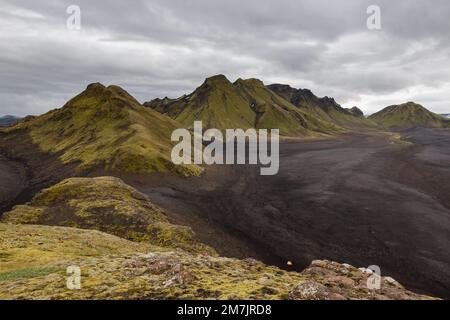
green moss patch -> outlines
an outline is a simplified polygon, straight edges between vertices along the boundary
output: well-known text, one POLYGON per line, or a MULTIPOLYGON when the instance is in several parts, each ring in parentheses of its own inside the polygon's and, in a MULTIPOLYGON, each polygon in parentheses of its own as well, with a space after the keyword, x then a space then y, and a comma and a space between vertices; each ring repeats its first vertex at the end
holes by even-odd
POLYGON ((47 268, 43 267, 43 268, 36 267, 34 268, 29 268, 0 273, 0 281, 8 281, 20 279, 34 278, 39 277, 45 276, 58 271, 58 269, 56 268, 47 268))
POLYGON ((198 241, 194 233, 190 228, 171 224, 163 210, 151 203, 144 194, 125 184, 122 180, 112 177, 98 177, 96 178, 71 178, 63 181, 38 193, 28 205, 17 206, 11 211, 4 214, 2 218, 3 222, 18 224, 40 224, 98 230, 130 240, 141 242, 147 242, 157 246, 173 248, 180 248, 187 251, 210 254, 215 254, 214 250, 198 241))

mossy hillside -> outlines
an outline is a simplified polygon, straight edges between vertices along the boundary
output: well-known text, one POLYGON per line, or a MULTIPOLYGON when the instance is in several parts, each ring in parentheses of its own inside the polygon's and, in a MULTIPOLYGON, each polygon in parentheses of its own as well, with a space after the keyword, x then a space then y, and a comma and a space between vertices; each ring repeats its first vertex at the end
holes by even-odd
POLYGON ((174 252, 141 243, 135 243, 97 231, 45 226, 0 224, 1 267, 0 272, 0 298, 5 299, 168 299, 182 298, 203 299, 221 298, 246 299, 274 299, 287 298, 289 290, 304 278, 299 274, 286 272, 252 260, 245 261, 201 255, 194 255, 181 251, 174 252), (82 272, 82 290, 71 291, 66 288, 67 275, 66 270, 69 265, 79 266, 82 272))
POLYGON ((378 112, 370 116, 369 118, 386 128, 420 127, 441 128, 450 126, 450 121, 438 115, 431 112, 422 106, 413 102, 409 102, 402 104, 389 106, 378 112))
POLYGON ((253 260, 241 260, 201 255, 195 255, 182 251, 172 251, 142 243, 136 243, 94 230, 82 230, 73 228, 29 225, 0 224, 0 284, 0 299, 178 299, 182 298, 199 299, 286 299, 290 290, 305 278, 301 274, 282 271, 253 260), (66 285, 67 279, 66 268, 72 265, 80 266, 82 274, 82 289, 73 291, 67 289, 66 285))
POLYGON ((205 128, 216 128, 220 129, 237 128, 247 129, 253 127, 255 115, 253 111, 249 108, 248 103, 240 94, 238 89, 223 75, 218 75, 205 80, 205 82, 192 93, 181 97, 175 100, 166 100, 165 114, 180 122, 189 128, 193 126, 194 121, 202 121, 205 128))
POLYGON ((301 273, 284 271, 251 259, 242 260, 190 254, 182 251, 155 251, 143 253, 105 255, 93 256, 81 256, 77 259, 61 260, 50 262, 46 265, 7 273, 0 285, 0 299, 235 299, 255 299, 259 300, 282 299, 310 299, 314 300, 361 299, 430 299, 430 297, 417 295, 406 290, 394 280, 382 278, 382 286, 380 290, 369 290, 367 286, 368 274, 351 266, 325 261, 316 261, 307 269, 301 273), (68 276, 65 272, 68 265, 77 265, 81 271, 81 290, 69 290, 66 285, 68 276))
POLYGON ((85 230, 62 227, 31 225, 17 225, 0 223, 0 281, 16 278, 30 277, 32 275, 40 276, 40 274, 49 271, 54 272, 55 268, 47 265, 59 261, 68 261, 96 257, 104 255, 143 253, 150 251, 163 251, 163 248, 155 247, 145 243, 132 242, 124 239, 94 230, 85 230))
POLYGON ((144 107, 125 91, 117 86, 106 87, 99 83, 89 85, 86 90, 68 102, 63 108, 54 110, 46 114, 28 121, 24 121, 9 130, 9 134, 13 134, 21 129, 26 129, 33 141, 45 152, 60 154, 60 159, 65 163, 79 162, 79 170, 83 171, 98 168, 104 171, 137 172, 147 172, 145 173, 172 171, 187 175, 198 175, 202 170, 196 166, 173 167, 169 156, 174 143, 170 141, 171 133, 180 126, 175 121, 152 110, 144 107))
POLYGON ((99 230, 131 240, 150 243, 156 245, 173 248, 181 248, 188 251, 214 254, 213 250, 197 241, 194 233, 190 228, 171 224, 162 210, 149 202, 145 196, 133 188, 127 185, 117 178, 109 177, 100 177, 96 178, 71 178, 38 193, 28 205, 17 206, 11 211, 4 214, 2 218, 3 222, 18 224, 35 224, 52 225, 99 230))
POLYGON ((429 299, 429 297, 417 295, 406 290, 393 279, 382 278, 380 290, 368 290, 367 281, 370 274, 351 266, 328 261, 314 261, 309 268, 300 273, 283 271, 252 259, 242 260, 190 253, 182 250, 173 250, 130 241, 98 231, 62 227, 4 224, 0 224, 0 299, 315 299, 429 299), (66 271, 69 266, 78 266, 81 272, 81 288, 77 290, 68 290, 67 285, 68 275, 66 271))
POLYGON ((149 107, 161 113, 163 113, 165 112, 165 108, 171 103, 176 101, 178 99, 171 99, 167 97, 161 99, 160 98, 156 98, 143 104, 145 107, 149 107))
POLYGON ((143 104, 167 115, 189 127, 193 126, 194 121, 201 120, 205 128, 217 128, 221 129, 238 128, 280 129, 280 134, 286 136, 315 136, 325 134, 330 134, 340 131, 338 127, 295 108, 291 104, 264 87, 263 83, 256 79, 238 80, 233 84, 223 74, 206 79, 202 85, 189 95, 185 95, 177 99, 156 99, 143 104))
POLYGON ((331 123, 341 128, 345 128, 349 130, 353 129, 368 128, 376 128, 378 127, 376 123, 370 120, 355 114, 341 107, 333 98, 328 97, 318 98, 310 89, 296 89, 286 85, 278 84, 268 85, 268 88, 294 105, 301 110, 327 123, 331 123))
POLYGON ((313 136, 322 133, 331 133, 342 132, 343 129, 331 123, 322 121, 297 108, 288 101, 276 94, 265 86, 263 82, 257 79, 239 79, 234 83, 241 91, 256 114, 255 125, 256 128, 276 128, 280 129, 280 133, 285 136, 296 136, 301 135, 306 136, 310 135, 313 136))

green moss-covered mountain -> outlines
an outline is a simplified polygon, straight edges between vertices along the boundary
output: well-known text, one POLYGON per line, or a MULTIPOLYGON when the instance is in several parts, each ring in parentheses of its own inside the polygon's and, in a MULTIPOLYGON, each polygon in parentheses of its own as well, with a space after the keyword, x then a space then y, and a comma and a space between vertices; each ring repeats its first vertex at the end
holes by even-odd
POLYGON ((152 108, 180 122, 190 128, 196 120, 201 120, 205 128, 217 128, 221 129, 234 128, 246 129, 251 128, 280 128, 280 134, 290 136, 311 136, 323 134, 330 134, 342 131, 342 127, 320 119, 309 113, 297 108, 291 103, 270 90, 260 81, 256 79, 238 80, 233 84, 222 74, 209 78, 191 94, 183 96, 177 99, 156 99, 143 104, 148 107, 152 108))
POLYGON ((338 126, 349 129, 370 128, 376 128, 377 126, 374 122, 341 107, 333 98, 327 97, 320 98, 315 95, 308 89, 296 89, 284 84, 275 84, 267 86, 268 88, 294 105, 301 110, 325 122, 332 123, 338 126))
POLYGON ((173 171, 186 175, 198 174, 201 169, 195 166, 174 166, 170 159, 170 153, 173 145, 170 140, 171 134, 180 125, 168 117, 143 106, 124 90, 117 86, 110 86, 106 87, 98 83, 88 85, 86 90, 69 101, 60 109, 53 110, 41 116, 24 119, 14 126, 3 130, 2 140, 24 140, 28 138, 44 152, 58 155, 63 164, 77 163, 79 172, 98 168, 104 171, 119 172, 156 172, 173 171))
POLYGON ((386 128, 397 128, 418 127, 441 128, 450 126, 450 120, 445 118, 430 111, 421 105, 413 102, 409 102, 399 105, 391 105, 372 115, 369 118, 386 128))
POLYGON ((208 128, 212 127, 222 129, 238 127, 244 129, 253 127, 255 123, 255 114, 249 107, 248 103, 240 93, 238 89, 222 75, 218 75, 205 80, 205 82, 192 93, 173 100, 167 99, 165 101, 157 100, 145 103, 144 106, 154 108, 187 126, 192 126, 195 120, 202 120, 204 127, 208 128))
POLYGON ((171 224, 168 220, 163 210, 152 204, 144 195, 117 178, 109 177, 99 177, 95 178, 71 178, 63 181, 38 193, 29 204, 16 206, 12 211, 3 214, 1 222, 17 224, 34 224, 60 226, 99 230, 134 241, 146 242, 163 247, 176 248, 181 248, 187 251, 213 253, 213 250, 197 241, 195 235, 191 229, 187 227, 171 224))
POLYGON ((297 108, 288 101, 278 95, 265 86, 263 82, 257 79, 239 79, 233 84, 238 87, 250 105, 256 116, 255 123, 255 128, 279 128, 281 133, 287 135, 308 135, 312 132, 319 133, 330 133, 342 131, 342 128, 326 121, 323 121, 312 115, 297 108))

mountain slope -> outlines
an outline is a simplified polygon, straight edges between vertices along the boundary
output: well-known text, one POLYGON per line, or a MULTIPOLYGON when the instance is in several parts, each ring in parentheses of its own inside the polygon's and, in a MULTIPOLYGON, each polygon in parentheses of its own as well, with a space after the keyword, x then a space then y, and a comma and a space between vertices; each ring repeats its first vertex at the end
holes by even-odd
POLYGON ((30 136, 33 144, 37 145, 41 151, 59 155, 59 159, 65 164, 76 163, 78 171, 83 172, 95 169, 116 172, 148 172, 173 171, 187 175, 200 173, 200 169, 195 166, 174 166, 170 160, 170 153, 173 144, 170 140, 172 131, 179 127, 178 123, 159 113, 144 107, 124 90, 117 86, 106 87, 98 83, 88 85, 86 90, 66 103, 62 108, 51 111, 41 116, 21 121, 15 126, 4 130, 4 134, 1 140, 14 139, 21 135, 30 136))
POLYGON ((183 124, 189 127, 193 126, 194 120, 202 120, 204 128, 216 128, 220 129, 235 128, 247 129, 253 127, 255 115, 253 111, 249 108, 248 103, 240 93, 238 89, 223 75, 218 75, 206 79, 205 82, 192 93, 173 100, 167 99, 163 105, 158 104, 161 100, 155 100, 145 103, 144 106, 155 108, 160 111, 183 124))
POLYGON ((396 128, 419 127, 442 128, 450 125, 450 120, 431 112, 422 106, 413 102, 408 102, 403 104, 389 106, 369 117, 372 120, 387 128, 396 128))
POLYGON ((308 131, 323 132, 336 132, 341 131, 339 127, 327 122, 321 121, 315 117, 307 113, 300 110, 284 99, 276 94, 265 86, 263 82, 257 79, 239 79, 233 84, 240 89, 243 95, 250 105, 256 115, 255 122, 255 128, 279 128, 281 133, 288 135, 307 135, 308 131))
POLYGON ((111 177, 99 177, 97 178, 70 178, 38 193, 29 204, 17 206, 11 211, 4 214, 0 220, 7 223, 22 224, 38 224, 71 227, 100 230, 132 241, 147 242, 161 247, 178 248, 193 252, 214 253, 212 249, 196 241, 193 231, 189 228, 169 223, 164 211, 154 205, 142 194, 119 179, 111 177))
POLYGON ((193 125, 194 120, 202 120, 204 127, 221 129, 236 128, 246 129, 251 128, 279 128, 282 135, 303 136, 310 136, 325 133, 332 133, 340 131, 340 127, 321 120, 297 108, 290 103, 267 88, 261 81, 256 79, 238 80, 232 84, 223 74, 206 79, 203 84, 192 93, 176 99, 156 99, 143 104, 165 114, 189 127, 193 125))
POLYGON ((272 84, 267 87, 280 96, 287 100, 300 109, 322 120, 348 129, 361 128, 375 128, 376 124, 369 120, 354 114, 351 112, 341 107, 333 98, 327 97, 320 98, 315 95, 308 89, 297 89, 293 88, 288 85, 278 84, 272 84))
POLYGON ((346 108, 347 112, 348 111, 354 115, 360 117, 364 117, 364 114, 362 110, 355 106, 355 107, 350 108, 346 108))

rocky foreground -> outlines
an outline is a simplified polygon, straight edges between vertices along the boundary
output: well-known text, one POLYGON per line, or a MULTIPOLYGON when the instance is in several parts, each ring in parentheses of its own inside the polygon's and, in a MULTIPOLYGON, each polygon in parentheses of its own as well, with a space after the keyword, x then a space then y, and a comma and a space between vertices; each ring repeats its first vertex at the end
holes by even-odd
POLYGON ((314 299, 430 299, 430 297, 413 294, 390 277, 374 278, 382 283, 379 289, 368 289, 368 278, 375 276, 367 270, 329 261, 313 261, 310 267, 300 273, 281 270, 252 259, 241 260, 217 256, 213 249, 198 243, 191 229, 170 224, 163 211, 152 204, 141 194, 116 178, 104 177, 100 178, 79 178, 69 179, 40 193, 27 206, 18 206, 3 216, 0 225, 0 299, 314 299), (81 289, 68 289, 67 283, 71 276, 66 270, 70 266, 79 268, 81 272, 81 289), (129 224, 129 230, 124 230, 125 222, 129 224))

